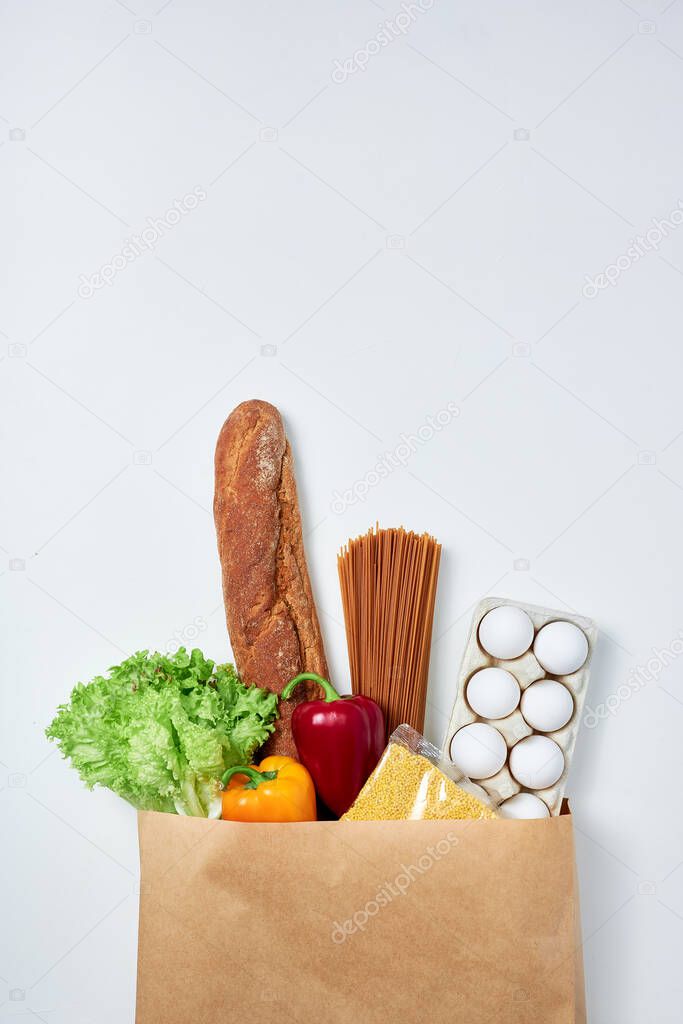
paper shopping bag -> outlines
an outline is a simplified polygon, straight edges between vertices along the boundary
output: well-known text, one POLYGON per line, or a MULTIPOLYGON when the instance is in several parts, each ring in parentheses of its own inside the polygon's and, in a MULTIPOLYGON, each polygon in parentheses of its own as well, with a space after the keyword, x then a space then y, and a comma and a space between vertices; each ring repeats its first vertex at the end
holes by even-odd
POLYGON ((420 1024, 573 1024, 586 1020, 571 814, 541 820, 341 822, 281 824, 244 824, 153 813, 139 814, 141 885, 136 1024, 267 1024, 323 1022, 327 1024, 420 1024))

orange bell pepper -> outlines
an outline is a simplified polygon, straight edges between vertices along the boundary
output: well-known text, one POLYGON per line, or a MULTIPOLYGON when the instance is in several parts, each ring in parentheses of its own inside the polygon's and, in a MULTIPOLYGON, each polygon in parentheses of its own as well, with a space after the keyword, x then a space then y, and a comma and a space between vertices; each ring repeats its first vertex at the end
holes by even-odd
POLYGON ((314 784, 308 770, 294 759, 282 756, 266 757, 258 766, 238 766, 228 769, 222 777, 222 819, 244 822, 291 822, 316 820, 316 800, 314 784))

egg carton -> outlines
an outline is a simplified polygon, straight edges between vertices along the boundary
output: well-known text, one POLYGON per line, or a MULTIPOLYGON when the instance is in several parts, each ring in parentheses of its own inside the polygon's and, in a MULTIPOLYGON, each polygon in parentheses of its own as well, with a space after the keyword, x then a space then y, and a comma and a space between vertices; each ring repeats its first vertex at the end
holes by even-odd
MULTIPOLYGON (((475 611, 468 640, 459 671, 458 687, 444 747, 444 758, 452 762, 451 751, 454 737, 465 726, 479 722, 491 726, 501 734, 508 748, 504 766, 491 777, 474 779, 496 802, 502 802, 520 793, 530 793, 540 798, 553 816, 559 814, 573 751, 580 726, 584 701, 589 679, 590 663, 597 640, 597 628, 589 618, 500 598, 490 597, 481 601, 475 611), (537 789, 522 785, 512 775, 509 765, 511 749, 520 741, 534 735, 544 735, 558 744, 564 757, 564 771, 552 785, 537 789), (486 651, 480 642, 479 629, 482 620, 488 612, 501 606, 509 606, 525 611, 533 626, 533 639, 526 652, 515 658, 496 658, 486 651), (587 642, 587 656, 578 670, 566 675, 554 674, 544 669, 534 654, 533 647, 542 626, 558 621, 571 623, 584 632, 587 642), (505 669, 518 681, 521 693, 519 702, 513 711, 502 718, 486 718, 472 710, 467 698, 467 685, 474 674, 480 670, 491 667, 505 669), (550 678, 561 683, 569 690, 573 703, 573 712, 565 725, 555 731, 543 732, 530 726, 520 710, 524 693, 532 683, 550 678)), ((464 766, 457 766, 471 776, 464 766)))

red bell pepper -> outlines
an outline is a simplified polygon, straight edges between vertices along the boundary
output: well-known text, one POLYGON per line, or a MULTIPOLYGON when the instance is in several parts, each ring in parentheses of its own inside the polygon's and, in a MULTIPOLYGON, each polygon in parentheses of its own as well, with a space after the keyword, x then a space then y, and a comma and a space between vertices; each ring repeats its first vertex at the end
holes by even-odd
POLYGON ((298 683, 308 680, 316 682, 324 691, 324 698, 301 703, 293 711, 291 722, 293 736, 301 761, 311 774, 320 798, 339 817, 348 810, 376 765, 385 747, 386 739, 384 718, 381 708, 372 700, 362 695, 340 697, 328 681, 313 673, 302 673, 291 680, 282 691, 281 698, 287 701, 298 683))

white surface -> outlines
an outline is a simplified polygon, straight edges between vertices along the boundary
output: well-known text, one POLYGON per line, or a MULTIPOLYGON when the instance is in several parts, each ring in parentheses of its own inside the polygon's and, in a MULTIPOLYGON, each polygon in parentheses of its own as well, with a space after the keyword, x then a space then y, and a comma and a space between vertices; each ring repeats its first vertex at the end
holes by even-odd
POLYGON ((4 827, 0 1023, 26 1015, 56 1024, 129 1024, 133 1016, 138 861, 134 812, 107 792, 88 793, 43 738, 43 728, 73 685, 142 646, 163 648, 182 633, 218 659, 228 657, 211 516, 213 444, 222 420, 237 401, 259 395, 282 407, 297 456, 308 549, 336 682, 347 674, 335 560, 338 546, 376 520, 433 531, 444 544, 428 714, 429 739, 441 740, 453 700, 453 685, 474 601, 490 592, 591 615, 602 629, 569 787, 575 817, 590 1020, 604 1024, 678 1021, 683 993, 683 830, 680 816, 683 457, 681 306, 683 226, 621 272, 616 284, 587 299, 582 289, 652 226, 678 208, 682 193, 683 2, 436 3, 346 82, 332 82, 335 60, 351 58, 401 6, 380 2, 277 2, 45 0, 3 6, 0 36, 0 203, 4 252, 0 320, 3 443, 1 807, 4 827), (198 187, 207 198, 89 299, 77 289, 147 226, 198 187), (404 462, 378 482, 370 474, 384 451, 404 462), (408 439, 440 412, 447 422, 426 443, 408 439))

